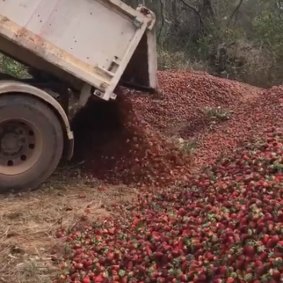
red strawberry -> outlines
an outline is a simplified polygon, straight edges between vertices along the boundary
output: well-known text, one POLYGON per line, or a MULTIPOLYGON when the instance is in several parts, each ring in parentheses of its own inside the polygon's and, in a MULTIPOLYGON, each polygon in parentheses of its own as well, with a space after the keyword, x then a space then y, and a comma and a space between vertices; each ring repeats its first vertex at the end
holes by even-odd
POLYGON ((278 269, 271 269, 269 272, 272 276, 274 280, 278 280, 278 283, 280 281, 281 273, 278 269))
POLYGON ((89 277, 87 276, 83 278, 85 279, 82 280, 82 283, 91 283, 91 281, 89 277))
POLYGON ((272 236, 268 241, 267 244, 266 244, 268 248, 273 248, 279 241, 280 240, 278 235, 276 235, 272 236))
POLYGON ((184 208, 180 208, 178 212, 178 215, 183 216, 186 214, 186 210, 184 208))
POLYGON ((243 250, 245 254, 246 255, 251 257, 254 256, 255 252, 255 247, 253 246, 248 245, 246 246, 245 246, 243 250))
POLYGON ((95 277, 94 280, 95 283, 102 283, 104 281, 104 277, 101 275, 99 275, 95 277))
POLYGON ((228 277, 226 281, 226 283, 234 283, 235 281, 236 280, 232 277, 228 277))

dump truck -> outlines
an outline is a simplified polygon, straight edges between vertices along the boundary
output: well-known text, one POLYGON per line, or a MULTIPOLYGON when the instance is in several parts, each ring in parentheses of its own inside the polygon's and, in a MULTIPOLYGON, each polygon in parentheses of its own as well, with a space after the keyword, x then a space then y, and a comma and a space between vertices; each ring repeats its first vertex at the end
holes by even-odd
POLYGON ((74 136, 71 126, 71 121, 78 111, 82 108, 94 97, 107 101, 116 99, 116 90, 119 85, 147 89, 150 93, 157 89, 156 71, 157 67, 155 24, 156 20, 153 12, 141 5, 135 9, 118 0, 15 0, 11 1, 0 1, 0 53, 12 58, 26 67, 28 75, 24 78, 0 73, 0 190, 35 188, 47 179, 54 171, 62 159, 71 159, 74 151, 74 136))

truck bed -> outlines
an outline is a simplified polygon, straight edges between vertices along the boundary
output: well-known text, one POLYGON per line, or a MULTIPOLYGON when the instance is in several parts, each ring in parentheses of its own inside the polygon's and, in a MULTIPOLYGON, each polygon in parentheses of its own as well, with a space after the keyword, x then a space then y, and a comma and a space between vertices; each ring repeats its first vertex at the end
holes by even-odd
POLYGON ((156 88, 156 51, 154 29, 155 17, 149 10, 135 10, 118 0, 14 0, 14 1, 0 1, 0 50, 21 62, 38 69, 46 71, 62 79, 79 88, 83 88, 84 85, 94 87, 97 95, 106 100, 116 97, 113 93, 122 76, 126 81, 152 88, 156 88))

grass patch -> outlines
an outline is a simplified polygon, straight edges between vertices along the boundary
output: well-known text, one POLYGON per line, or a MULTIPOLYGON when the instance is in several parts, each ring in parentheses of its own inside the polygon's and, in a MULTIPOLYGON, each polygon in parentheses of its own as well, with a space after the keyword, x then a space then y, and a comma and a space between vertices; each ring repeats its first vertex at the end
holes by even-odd
POLYGON ((185 140, 181 138, 179 138, 178 141, 178 147, 182 153, 189 155, 193 155, 196 150, 197 146, 197 144, 196 140, 193 139, 189 140, 185 140))
POLYGON ((203 112, 208 119, 209 121, 214 122, 223 122, 229 120, 231 117, 232 112, 228 109, 223 108, 219 106, 217 107, 205 107, 203 110, 203 112))

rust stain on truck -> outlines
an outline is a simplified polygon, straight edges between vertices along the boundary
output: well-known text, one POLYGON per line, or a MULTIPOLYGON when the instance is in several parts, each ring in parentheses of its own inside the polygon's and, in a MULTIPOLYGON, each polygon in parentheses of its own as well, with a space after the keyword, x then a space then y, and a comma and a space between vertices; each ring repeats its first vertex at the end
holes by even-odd
POLYGON ((35 34, 23 27, 18 26, 17 24, 4 17, 2 18, 0 14, 0 34, 16 44, 26 49, 31 50, 38 56, 43 58, 49 62, 64 70, 68 70, 72 74, 78 76, 74 69, 78 68, 82 74, 77 77, 85 78, 89 75, 95 74, 102 81, 106 83, 110 77, 108 74, 104 74, 100 69, 95 66, 89 65, 79 60, 74 56, 67 52, 55 46, 46 40, 35 34))

